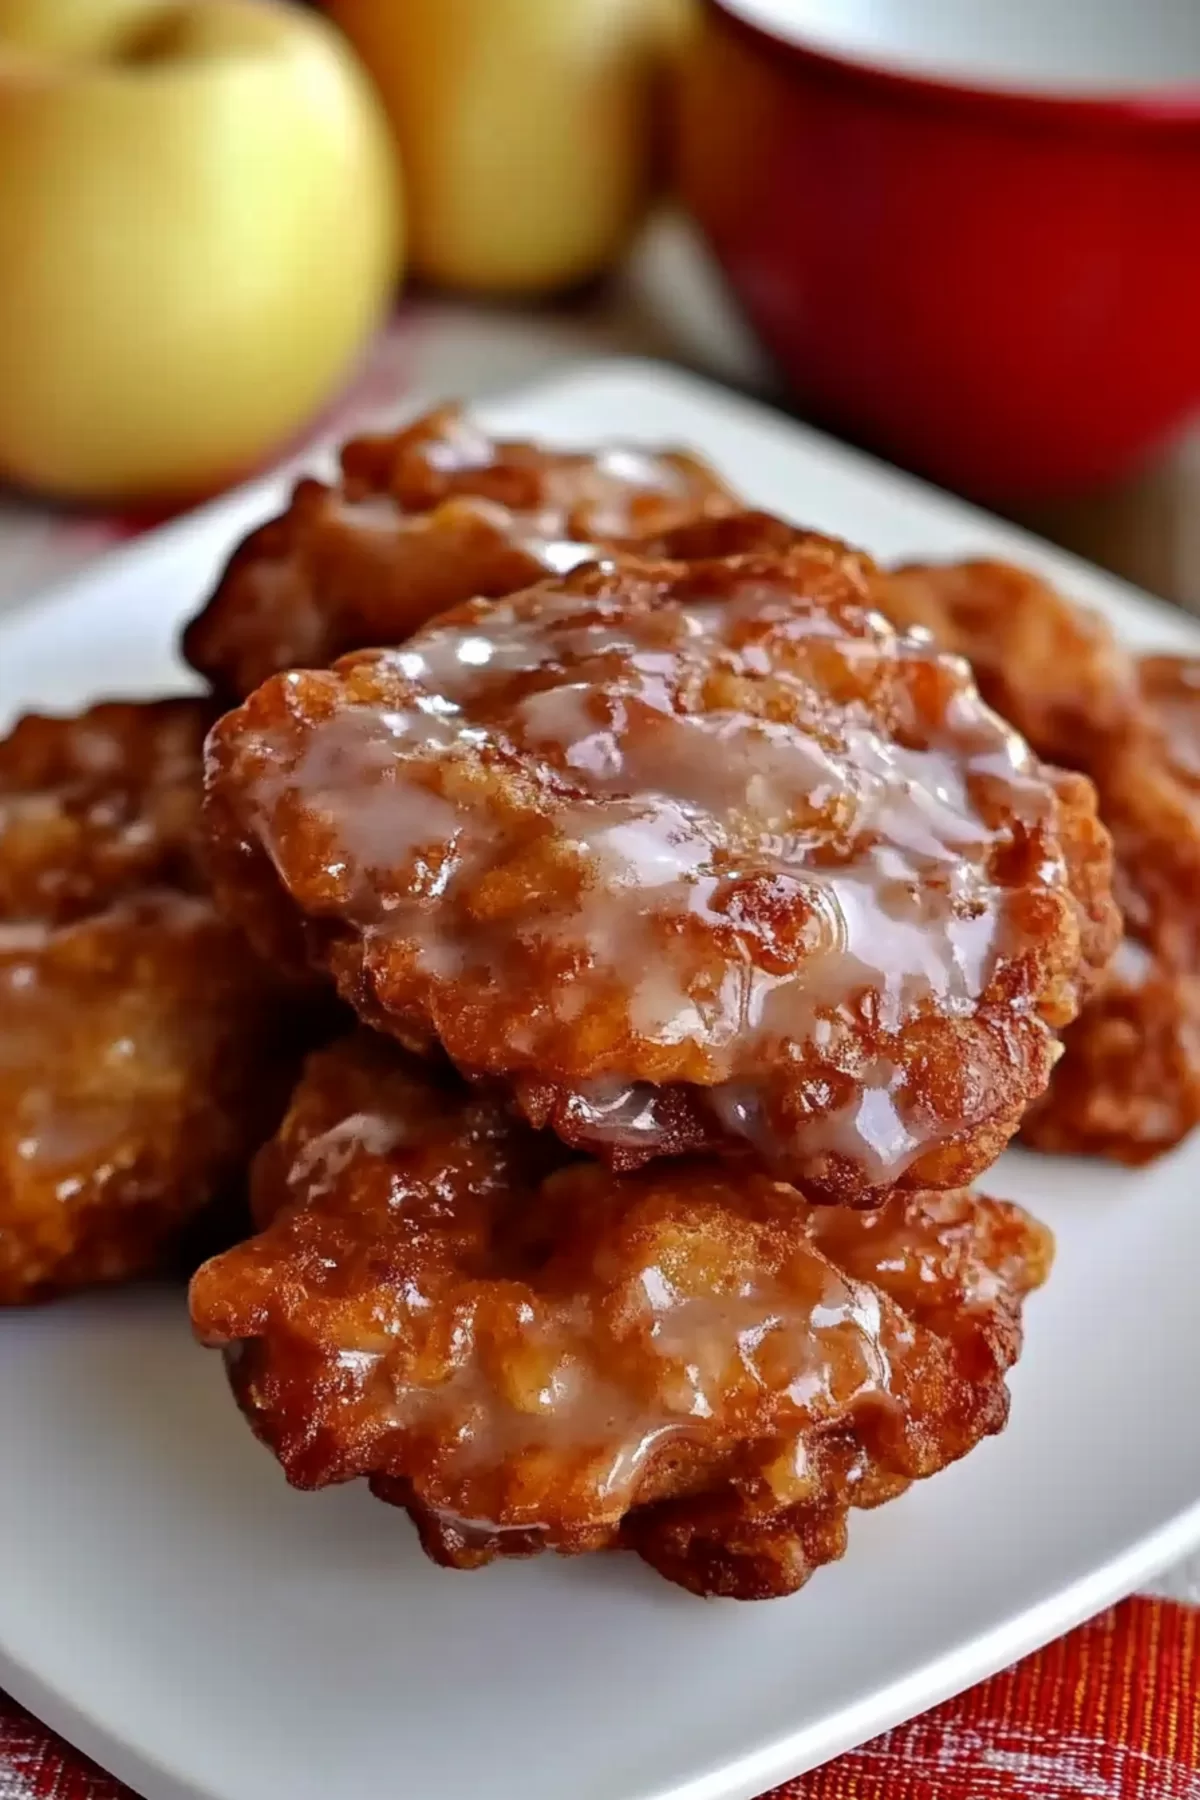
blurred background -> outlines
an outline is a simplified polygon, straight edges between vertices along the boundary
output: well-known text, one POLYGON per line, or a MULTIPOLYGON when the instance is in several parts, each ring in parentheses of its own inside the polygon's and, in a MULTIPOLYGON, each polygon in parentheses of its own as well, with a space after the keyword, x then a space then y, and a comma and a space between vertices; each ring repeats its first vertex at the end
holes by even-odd
POLYGON ((586 355, 652 353, 708 372, 1014 518, 1181 603, 1200 609, 1200 0, 587 0, 0 0, 0 600, 21 598, 122 536, 417 398, 497 390, 586 355))

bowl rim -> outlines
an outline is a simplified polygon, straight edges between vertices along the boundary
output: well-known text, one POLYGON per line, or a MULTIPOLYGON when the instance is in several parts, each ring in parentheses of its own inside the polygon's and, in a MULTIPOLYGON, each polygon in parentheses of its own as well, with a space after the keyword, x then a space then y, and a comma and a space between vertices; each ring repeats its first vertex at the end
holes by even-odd
POLYGON ((951 75, 894 67, 806 41, 802 34, 793 36, 739 10, 737 0, 703 0, 707 10, 719 14, 725 25, 780 60, 793 63, 828 81, 873 88, 884 98, 1001 114, 1049 126, 1115 126, 1200 133, 1200 81, 1166 87, 1105 91, 1043 91, 997 80, 976 82, 951 75))

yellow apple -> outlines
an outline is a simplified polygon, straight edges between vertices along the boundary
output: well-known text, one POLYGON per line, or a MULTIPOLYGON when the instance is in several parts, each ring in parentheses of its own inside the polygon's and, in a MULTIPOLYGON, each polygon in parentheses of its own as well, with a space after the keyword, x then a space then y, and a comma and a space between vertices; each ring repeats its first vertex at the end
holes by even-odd
POLYGON ((596 273, 620 252, 641 209, 648 183, 653 119, 653 80, 667 17, 679 0, 327 0, 327 10, 347 32, 380 86, 398 137, 409 211, 410 253, 414 269, 435 282, 470 289, 512 292, 552 289, 596 273))
POLYGON ((341 380, 382 309, 398 269, 400 205, 389 133, 371 85, 339 35, 324 20, 282 0, 0 0, 0 477, 73 498, 161 497, 202 493, 252 465, 296 428, 341 380))
POLYGON ((109 55, 119 51, 125 36, 145 24, 147 12, 146 0, 0 0, 0 43, 72 55, 109 55))

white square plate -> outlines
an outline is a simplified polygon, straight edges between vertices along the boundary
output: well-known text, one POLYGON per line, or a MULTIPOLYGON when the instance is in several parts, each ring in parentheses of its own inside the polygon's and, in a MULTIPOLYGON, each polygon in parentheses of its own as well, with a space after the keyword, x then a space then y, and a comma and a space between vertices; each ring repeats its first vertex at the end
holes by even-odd
MULTIPOLYGON (((1200 1435, 1193 1412, 1200 1381, 1200 1141, 1146 1172, 1013 1154, 984 1185, 1029 1202, 1059 1234, 1059 1262, 1049 1288, 1031 1302, 1010 1430, 902 1501, 852 1521, 850 1554, 793 1599, 758 1605, 693 1600, 631 1558, 544 1560, 462 1576, 426 1564, 404 1519, 354 1487, 309 1497, 293 1493, 235 1415, 217 1357, 192 1347, 180 1293, 125 1292, 0 1319, 0 1684, 151 1800, 682 1800, 736 1800, 801 1771, 982 1677, 1134 1587, 1200 1541, 1200 1435)), ((489 425, 575 444, 613 437, 684 443, 709 454, 756 502, 862 543, 883 556, 993 553, 1030 563, 1103 610, 1137 643, 1200 649, 1200 626, 1043 544, 758 407, 652 364, 598 365, 481 409, 489 425)), ((233 540, 279 500, 276 482, 235 496, 109 559, 41 604, 0 622, 0 710, 75 706, 105 693, 150 694, 184 684, 173 642, 233 540)))

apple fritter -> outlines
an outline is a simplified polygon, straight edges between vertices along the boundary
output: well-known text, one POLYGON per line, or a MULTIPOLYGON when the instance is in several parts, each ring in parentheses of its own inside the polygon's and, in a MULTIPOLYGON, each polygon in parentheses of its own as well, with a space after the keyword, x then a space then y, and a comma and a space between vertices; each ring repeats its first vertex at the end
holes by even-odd
POLYGON ((207 698, 179 698, 152 702, 114 702, 97 705, 74 717, 28 714, 0 743, 0 918, 67 922, 147 886, 160 885, 203 892, 200 821, 202 746, 218 710, 207 698))
POLYGON ((1138 708, 1138 686, 1134 662, 1102 615, 1067 598, 1038 576, 1000 561, 979 560, 957 563, 904 565, 878 577, 877 599, 893 622, 905 630, 918 626, 929 630, 943 648, 968 658, 982 694, 1046 760, 1090 773, 1094 755, 1129 725, 1138 708))
POLYGON ((1114 889, 1124 920, 1126 939, 1098 994, 1064 1035, 1065 1052, 1045 1097, 1034 1105, 1022 1129, 1027 1142, 1050 1152, 1097 1154, 1138 1166, 1171 1149, 1200 1122, 1200 772, 1200 660, 1163 655, 1138 658, 1121 646, 1106 621, 1023 571, 984 562, 908 567, 881 579, 880 605, 900 625, 920 624, 972 662, 983 692, 1028 738, 1036 752, 1090 775, 1098 790, 1100 813, 1114 840, 1114 889))
POLYGON ((254 1192, 261 1233, 203 1266, 191 1284, 192 1319, 202 1342, 226 1349, 232 1385, 249 1422, 300 1488, 365 1477, 380 1497, 409 1508, 431 1555, 462 1567, 544 1549, 575 1553, 625 1545, 692 1590, 754 1597, 794 1591, 817 1564, 841 1554, 848 1508, 879 1503, 962 1455, 1007 1418, 1006 1371, 1019 1353, 1021 1301, 1048 1271, 1050 1237, 1017 1207, 957 1193, 897 1195, 875 1213, 812 1205, 782 1183, 686 1159, 617 1177, 521 1124, 498 1102, 418 1065, 385 1041, 362 1033, 312 1057, 280 1135, 259 1156, 254 1192))
POLYGON ((203 740, 216 710, 211 700, 185 699, 100 704, 75 717, 27 716, 0 745, 0 1306, 154 1271, 226 1217, 236 1223, 236 1203, 250 1155, 274 1128, 314 1030, 324 1025, 325 1002, 290 992, 256 957, 239 929, 219 919, 206 886, 201 821, 203 740))
POLYGON ((1092 760, 1102 809, 1115 841, 1114 885, 1127 933, 1100 991, 1065 1035, 1065 1054, 1044 1100, 1033 1108, 1023 1130, 1027 1142, 1047 1151, 1098 1154, 1137 1167, 1174 1147, 1200 1123, 1200 833, 1200 660, 1157 655, 1139 659, 1136 668, 1142 706, 1134 722, 1092 760))
POLYGON ((162 890, 145 890, 89 917, 64 923, 0 923, 0 1305, 12 1305, 156 1271, 209 1203, 230 1200, 252 1154, 279 1121, 298 1060, 296 1016, 239 931, 219 919, 209 899, 162 890))
POLYGON ((1115 939, 1106 840, 1087 781, 1046 769, 978 697, 965 664, 897 634, 868 603, 867 561, 824 538, 806 537, 786 553, 708 563, 595 565, 500 602, 473 602, 434 622, 399 651, 355 654, 332 669, 277 676, 217 725, 210 740, 207 808, 217 889, 266 953, 326 969, 363 1020, 422 1053, 441 1047, 468 1077, 504 1080, 534 1122, 626 1170, 656 1155, 711 1149, 753 1156, 810 1191, 868 1203, 894 1185, 960 1187, 991 1163, 1050 1074, 1057 1029, 1072 1020, 1115 939))
POLYGON ((1141 705, 1132 725, 1094 759, 1095 779, 1114 840, 1116 889, 1128 931, 1167 968, 1200 975, 1200 710, 1200 659, 1162 655, 1138 658, 1135 667, 1141 705))
POLYGON ((242 699, 275 672, 302 666, 324 667, 353 648, 399 644, 435 614, 474 596, 502 596, 656 531, 736 505, 731 492, 708 466, 684 453, 615 447, 589 453, 495 440, 450 405, 389 436, 352 440, 342 448, 340 481, 332 488, 310 478, 300 482, 285 513, 260 528, 238 547, 213 596, 185 633, 184 652, 189 662, 224 694, 242 699))
POLYGON ((1101 991, 1064 1034, 1064 1053, 1045 1096, 1032 1107, 1022 1126, 1023 1139, 1037 1149, 1054 1153, 1095 1155, 1139 1167, 1173 1148, 1200 1123, 1200 976, 1168 973, 1132 938, 1120 947, 1114 968, 1101 991))

